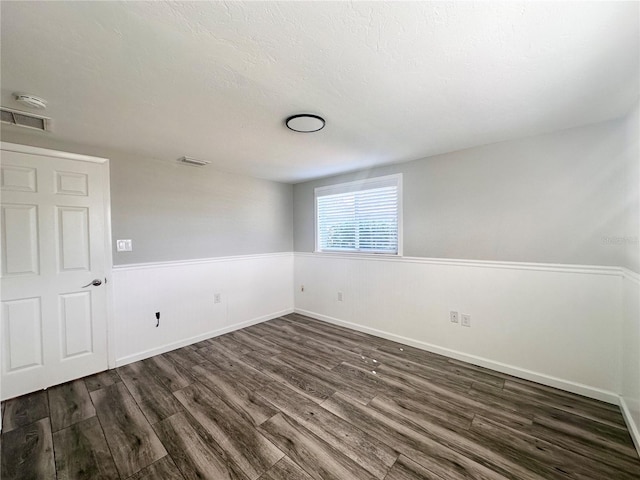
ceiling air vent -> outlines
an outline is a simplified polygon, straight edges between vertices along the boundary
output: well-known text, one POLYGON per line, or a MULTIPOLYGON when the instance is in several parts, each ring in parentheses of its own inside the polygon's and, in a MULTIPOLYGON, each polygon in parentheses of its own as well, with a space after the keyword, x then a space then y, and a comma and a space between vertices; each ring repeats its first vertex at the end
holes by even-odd
POLYGON ((178 159, 178 162, 186 165, 195 166, 205 166, 211 163, 212 162, 208 161, 196 159, 189 157, 184 156, 178 159))
POLYGON ((1 122, 18 126, 25 127, 42 131, 50 131, 51 119, 47 117, 32 114, 32 113, 15 110, 4 107, 0 107, 1 122))

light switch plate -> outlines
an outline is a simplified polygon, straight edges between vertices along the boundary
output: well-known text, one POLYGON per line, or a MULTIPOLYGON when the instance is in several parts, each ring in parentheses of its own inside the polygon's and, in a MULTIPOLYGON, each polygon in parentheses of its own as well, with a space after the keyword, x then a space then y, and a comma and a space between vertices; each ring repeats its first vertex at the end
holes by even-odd
POLYGON ((117 240, 116 242, 116 246, 117 252, 133 251, 132 250, 132 240, 130 239, 124 239, 122 240, 117 240))

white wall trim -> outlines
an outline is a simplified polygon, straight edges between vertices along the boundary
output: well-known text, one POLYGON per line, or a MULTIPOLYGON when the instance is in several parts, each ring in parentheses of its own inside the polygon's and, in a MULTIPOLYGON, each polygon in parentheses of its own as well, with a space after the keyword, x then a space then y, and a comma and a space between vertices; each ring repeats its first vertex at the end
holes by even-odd
POLYGON ((638 453, 640 456, 640 432, 637 427, 629 410, 625 400, 623 396, 619 396, 619 405, 621 409, 623 417, 628 428, 631 437, 638 453))
POLYGON ((626 268, 622 268, 623 276, 627 279, 634 282, 639 285, 640 285, 640 274, 634 271, 630 270, 626 268))
POLYGON ((609 403, 619 405, 620 396, 616 393, 565 380, 480 357, 473 355, 423 342, 387 332, 331 317, 302 309, 296 308, 294 312, 333 324, 345 327, 431 352, 521 378, 609 403))
POLYGON ((294 312, 294 308, 290 308, 262 316, 219 329, 203 333, 199 335, 184 339, 168 344, 131 355, 120 358, 116 360, 116 367, 118 367, 164 353, 205 340, 212 338, 244 328, 289 314, 294 312))
POLYGON ((106 296, 107 334, 107 363, 109 368, 115 368, 116 348, 115 326, 114 313, 114 297, 112 277, 113 263, 112 236, 111 208, 110 169, 109 159, 104 162, 103 167, 106 171, 104 177, 104 199, 105 231, 104 235, 105 255, 105 272, 104 272, 106 296))
POLYGON ((385 255, 366 255, 354 253, 349 254, 321 252, 294 252, 294 256, 317 258, 339 258, 353 260, 358 260, 405 263, 415 263, 466 267, 514 269, 519 270, 529 270, 598 275, 625 276, 625 270, 632 274, 638 275, 622 267, 610 266, 534 263, 499 261, 475 260, 419 257, 404 257, 385 255))
MULTIPOLYGON (((639 455, 640 455, 640 425, 637 424, 625 400, 625 377, 622 380, 622 392, 619 403, 627 427, 639 455)), ((624 280, 630 282, 626 285, 637 292, 640 288, 640 274, 634 271, 624 268, 624 280)), ((621 308, 625 321, 634 324, 638 322, 638 318, 635 316, 633 307, 626 306, 632 309, 629 312, 625 307, 621 308), (630 317, 626 318, 628 314, 630 317)), ((625 349, 627 348, 625 335, 629 335, 623 329, 621 341, 620 370, 624 371, 624 361, 625 349)), ((621 289, 622 302, 630 301, 625 297, 629 294, 629 290, 625 290, 625 285, 621 289)), ((628 387, 632 391, 634 390, 633 385, 637 380, 632 372, 630 380, 632 384, 628 387)), ((638 339, 633 340, 633 348, 638 348, 638 339)), ((635 369, 635 375, 637 378, 637 369, 635 369)), ((636 335, 631 335, 632 340, 636 335)), ((637 299, 631 303, 637 302, 637 299)))
POLYGON ((0 142, 0 150, 36 155, 67 159, 95 163, 100 163, 100 164, 108 162, 108 159, 104 158, 85 155, 43 148, 4 142, 0 142))
POLYGON ((255 259, 281 257, 293 257, 293 252, 274 252, 276 253, 255 254, 232 256, 227 256, 173 261, 155 262, 128 264, 114 265, 112 270, 122 271, 148 269, 153 268, 191 266, 200 264, 204 264, 255 259))

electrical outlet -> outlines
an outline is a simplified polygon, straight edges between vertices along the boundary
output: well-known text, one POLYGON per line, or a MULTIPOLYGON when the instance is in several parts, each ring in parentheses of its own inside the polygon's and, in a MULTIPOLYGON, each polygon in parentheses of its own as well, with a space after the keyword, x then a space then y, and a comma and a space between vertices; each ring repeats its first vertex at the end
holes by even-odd
POLYGON ((450 311, 450 321, 453 323, 459 323, 459 315, 457 311, 450 311))
POLYGON ((116 240, 116 248, 117 252, 128 252, 132 251, 132 240, 130 239, 118 239, 120 240, 116 240))
POLYGON ((461 325, 465 327, 471 327, 471 315, 469 314, 462 314, 461 317, 461 325))
POLYGON ((219 293, 215 293, 214 296, 214 304, 218 304, 221 303, 221 294, 219 293))
POLYGON ((338 291, 337 296, 338 301, 343 301, 343 293, 338 291))

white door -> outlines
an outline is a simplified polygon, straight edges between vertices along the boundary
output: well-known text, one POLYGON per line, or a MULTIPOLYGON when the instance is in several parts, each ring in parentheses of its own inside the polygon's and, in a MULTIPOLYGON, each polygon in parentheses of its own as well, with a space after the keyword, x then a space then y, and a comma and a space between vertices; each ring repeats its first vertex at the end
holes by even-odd
POLYGON ((5 150, 3 145, 0 168, 1 216, 1 328, 2 366, 1 397, 7 399, 107 369, 107 302, 105 284, 107 271, 106 252, 105 191, 109 165, 5 150))

